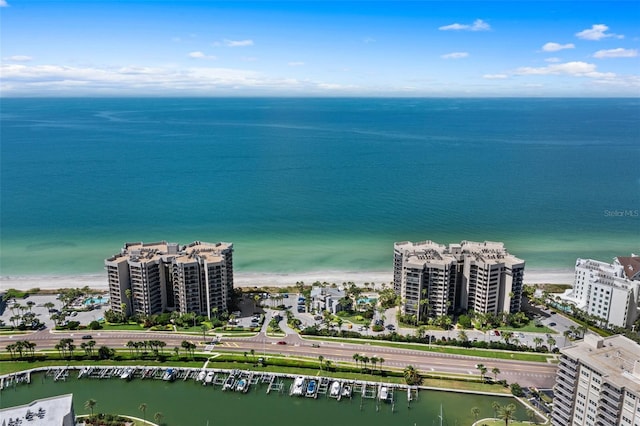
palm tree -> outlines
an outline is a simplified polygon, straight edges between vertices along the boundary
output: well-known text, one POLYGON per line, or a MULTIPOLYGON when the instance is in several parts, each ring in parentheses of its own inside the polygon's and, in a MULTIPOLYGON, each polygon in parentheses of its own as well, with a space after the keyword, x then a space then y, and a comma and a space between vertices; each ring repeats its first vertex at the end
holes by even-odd
POLYGON ((505 421, 505 426, 508 426, 509 422, 510 421, 514 419, 515 414, 516 410, 516 406, 513 404, 508 404, 508 405, 501 407, 499 414, 499 418, 505 421))
POLYGON ((471 412, 474 417, 475 420, 477 423, 480 412, 480 410, 479 408, 474 406, 474 407, 471 408, 471 412))
POLYGON ((421 383, 422 379, 420 375, 416 369, 412 365, 408 365, 403 371, 405 380, 408 385, 417 385, 421 383))
POLYGON ((354 353, 352 357, 356 364, 356 366, 358 366, 358 362, 359 362, 361 357, 360 356, 358 353, 354 353))
POLYGON ((543 343, 543 339, 540 337, 534 337, 533 340, 536 349, 543 343))
POLYGON ((93 410, 97 403, 98 402, 94 399, 90 399, 86 401, 84 407, 89 410, 91 411, 91 415, 93 418, 93 410))
POLYGON ((324 358, 322 355, 319 355, 318 358, 319 360, 320 370, 322 370, 322 365, 324 358))
POLYGON ((207 340, 206 339, 206 334, 209 330, 210 328, 207 324, 203 323, 202 323, 200 328, 203 334, 203 341, 207 340))
POLYGON ((497 375, 500 374, 500 369, 497 367, 493 367, 492 370, 491 370, 494 376, 494 381, 497 381, 497 375))
POLYGON ((382 365, 385 361, 384 358, 380 357, 378 357, 378 362, 380 366, 380 371, 382 371, 382 365))
POLYGON ((161 412, 156 412, 154 415, 154 421, 158 424, 160 424, 161 420, 165 417, 164 416, 161 412))
POLYGON ((499 411, 501 406, 500 405, 498 402, 494 401, 493 401, 491 405, 492 405, 492 409, 494 410, 494 418, 497 418, 498 416, 498 411, 499 411))
POLYGON ((146 424, 146 416, 147 404, 142 402, 138 408, 143 414, 143 423, 146 424))
POLYGON ((481 381, 484 381, 484 375, 485 375, 487 371, 487 367, 486 367, 482 364, 477 364, 476 367, 479 370, 480 374, 481 381))
MULTIPOLYGON (((133 312, 132 299, 132 293, 131 289, 126 289, 125 292, 125 294, 127 298, 129 301, 129 307, 130 307, 132 312, 133 312)), ((122 314, 126 316, 126 312, 124 309, 122 314)))

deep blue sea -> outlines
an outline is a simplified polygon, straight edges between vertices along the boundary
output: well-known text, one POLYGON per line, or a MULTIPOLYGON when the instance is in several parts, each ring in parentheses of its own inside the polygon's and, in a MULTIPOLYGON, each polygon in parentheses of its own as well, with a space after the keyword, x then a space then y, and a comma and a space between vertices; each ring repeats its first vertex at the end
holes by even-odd
POLYGON ((640 250, 640 99, 396 99, 222 98, 211 99, 103 98, 99 99, 1 99, 1 141, 1 275, 101 273, 104 258, 118 252, 125 241, 229 241, 235 243, 235 267, 239 272, 392 271, 393 241, 430 239, 442 243, 476 240, 504 241, 508 250, 527 261, 527 269, 572 268, 578 256, 606 260, 640 250))

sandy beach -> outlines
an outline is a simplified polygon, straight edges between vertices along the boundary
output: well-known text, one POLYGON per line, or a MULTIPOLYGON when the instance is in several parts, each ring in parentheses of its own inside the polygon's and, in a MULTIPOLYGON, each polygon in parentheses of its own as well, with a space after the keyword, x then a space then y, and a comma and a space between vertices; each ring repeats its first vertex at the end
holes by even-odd
MULTIPOLYGON (((314 272, 285 274, 265 273, 236 273, 234 279, 236 287, 259 287, 266 286, 277 287, 292 286, 299 281, 309 284, 317 281, 340 284, 344 282, 353 282, 360 286, 366 283, 374 283, 379 286, 383 283, 389 283, 393 280, 392 272, 368 272, 318 271, 314 272)), ((11 288, 22 290, 28 290, 34 288, 46 289, 73 288, 80 288, 86 286, 94 289, 107 290, 106 274, 87 274, 85 275, 73 275, 47 276, 43 275, 25 276, 0 276, 0 290, 5 290, 11 288)), ((572 284, 574 272, 570 270, 534 270, 525 272, 525 284, 572 284)))

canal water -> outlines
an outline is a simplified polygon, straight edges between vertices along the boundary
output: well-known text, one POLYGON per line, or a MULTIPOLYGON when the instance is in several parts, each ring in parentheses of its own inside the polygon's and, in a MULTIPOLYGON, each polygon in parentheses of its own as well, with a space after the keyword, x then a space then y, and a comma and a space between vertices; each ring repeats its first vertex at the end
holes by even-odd
POLYGON ((93 412, 109 412, 142 417, 139 407, 141 403, 147 403, 146 418, 151 421, 156 411, 163 414, 162 423, 168 426, 281 426, 298 425, 302 426, 351 425, 382 426, 438 426, 441 407, 443 415, 443 424, 449 426, 467 426, 473 423, 472 406, 480 409, 480 418, 493 416, 492 401, 500 404, 517 403, 516 419, 526 420, 525 409, 512 398, 436 391, 420 391, 418 400, 407 404, 407 392, 395 391, 395 406, 388 403, 378 403, 373 399, 363 399, 359 396, 339 401, 320 394, 317 399, 302 397, 291 397, 288 393, 290 381, 286 384, 284 393, 273 392, 266 394, 267 385, 255 385, 245 394, 229 391, 223 392, 219 386, 204 386, 191 380, 170 382, 150 379, 145 380, 135 379, 129 382, 115 378, 109 379, 76 379, 74 373, 65 381, 54 382, 53 378, 38 373, 32 375, 31 384, 23 384, 0 391, 0 408, 28 403, 35 399, 69 393, 73 394, 74 409, 77 415, 90 413, 84 407, 86 400, 93 399, 98 402, 93 412))

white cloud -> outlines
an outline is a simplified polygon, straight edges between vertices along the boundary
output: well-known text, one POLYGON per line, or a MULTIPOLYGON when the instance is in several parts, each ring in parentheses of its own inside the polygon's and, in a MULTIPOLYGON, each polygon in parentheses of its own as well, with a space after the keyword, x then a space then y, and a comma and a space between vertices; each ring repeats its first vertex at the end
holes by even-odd
POLYGON ((304 64, 306 63, 299 61, 288 62, 288 66, 295 67, 302 66, 306 65, 304 64))
POLYGON ((624 38, 624 36, 611 33, 605 33, 610 28, 606 25, 602 24, 594 24, 590 29, 586 29, 575 34, 579 38, 587 40, 599 40, 605 38, 613 37, 620 38, 624 38))
POLYGON ((601 50, 597 51, 592 57, 599 58, 623 58, 638 57, 638 49, 633 49, 615 48, 617 49, 601 50))
POLYGON ((522 67, 517 69, 514 73, 516 75, 567 75, 579 77, 602 78, 613 78, 617 75, 613 73, 604 73, 596 71, 596 66, 597 65, 579 61, 577 61, 551 65, 543 67, 522 67))
POLYGON ((446 59, 459 59, 464 58, 469 56, 470 55, 466 52, 453 52, 447 54, 441 55, 441 58, 446 59))
POLYGON ((551 63, 557 63, 562 61, 561 58, 555 57, 548 57, 550 58, 546 58, 545 61, 551 63))
POLYGON ((144 94, 183 94, 192 95, 248 93, 321 93, 328 90, 348 90, 356 88, 330 82, 323 82, 274 77, 252 70, 234 68, 194 67, 185 68, 167 67, 146 67, 132 66, 108 68, 78 67, 51 65, 39 65, 13 64, 0 64, 0 73, 3 77, 0 83, 0 90, 6 95, 31 95, 35 93, 43 95, 57 95, 144 94))
POLYGON ((200 51, 193 51, 188 54, 189 57, 195 59, 211 59, 209 60, 217 59, 217 57, 209 55, 207 55, 200 51))
POLYGON ((9 7, 8 2, 7 4, 6 0, 0 0, 0 7, 9 7))
POLYGON ((31 56, 23 55, 14 55, 12 56, 3 58, 3 60, 17 62, 27 62, 32 60, 33 59, 31 56))
POLYGON ((507 79, 509 76, 506 74, 486 74, 482 76, 482 78, 487 79, 507 79))
POLYGON ((363 40, 364 43, 369 44, 367 43, 372 43, 376 41, 374 38, 370 37, 365 37, 363 40))
POLYGON ((548 52, 554 52, 566 49, 571 49, 575 48, 575 45, 571 43, 563 44, 561 44, 553 42, 549 42, 544 45, 543 44, 542 50, 548 52))
POLYGON ((224 43, 225 46, 230 47, 240 47, 253 46, 254 44, 253 40, 249 39, 241 40, 231 40, 225 39, 223 43, 224 43))
POLYGON ((446 31, 454 30, 455 31, 463 30, 468 31, 487 31, 491 29, 490 25, 482 20, 478 19, 471 24, 464 24, 456 23, 444 26, 439 27, 439 30, 446 31))

